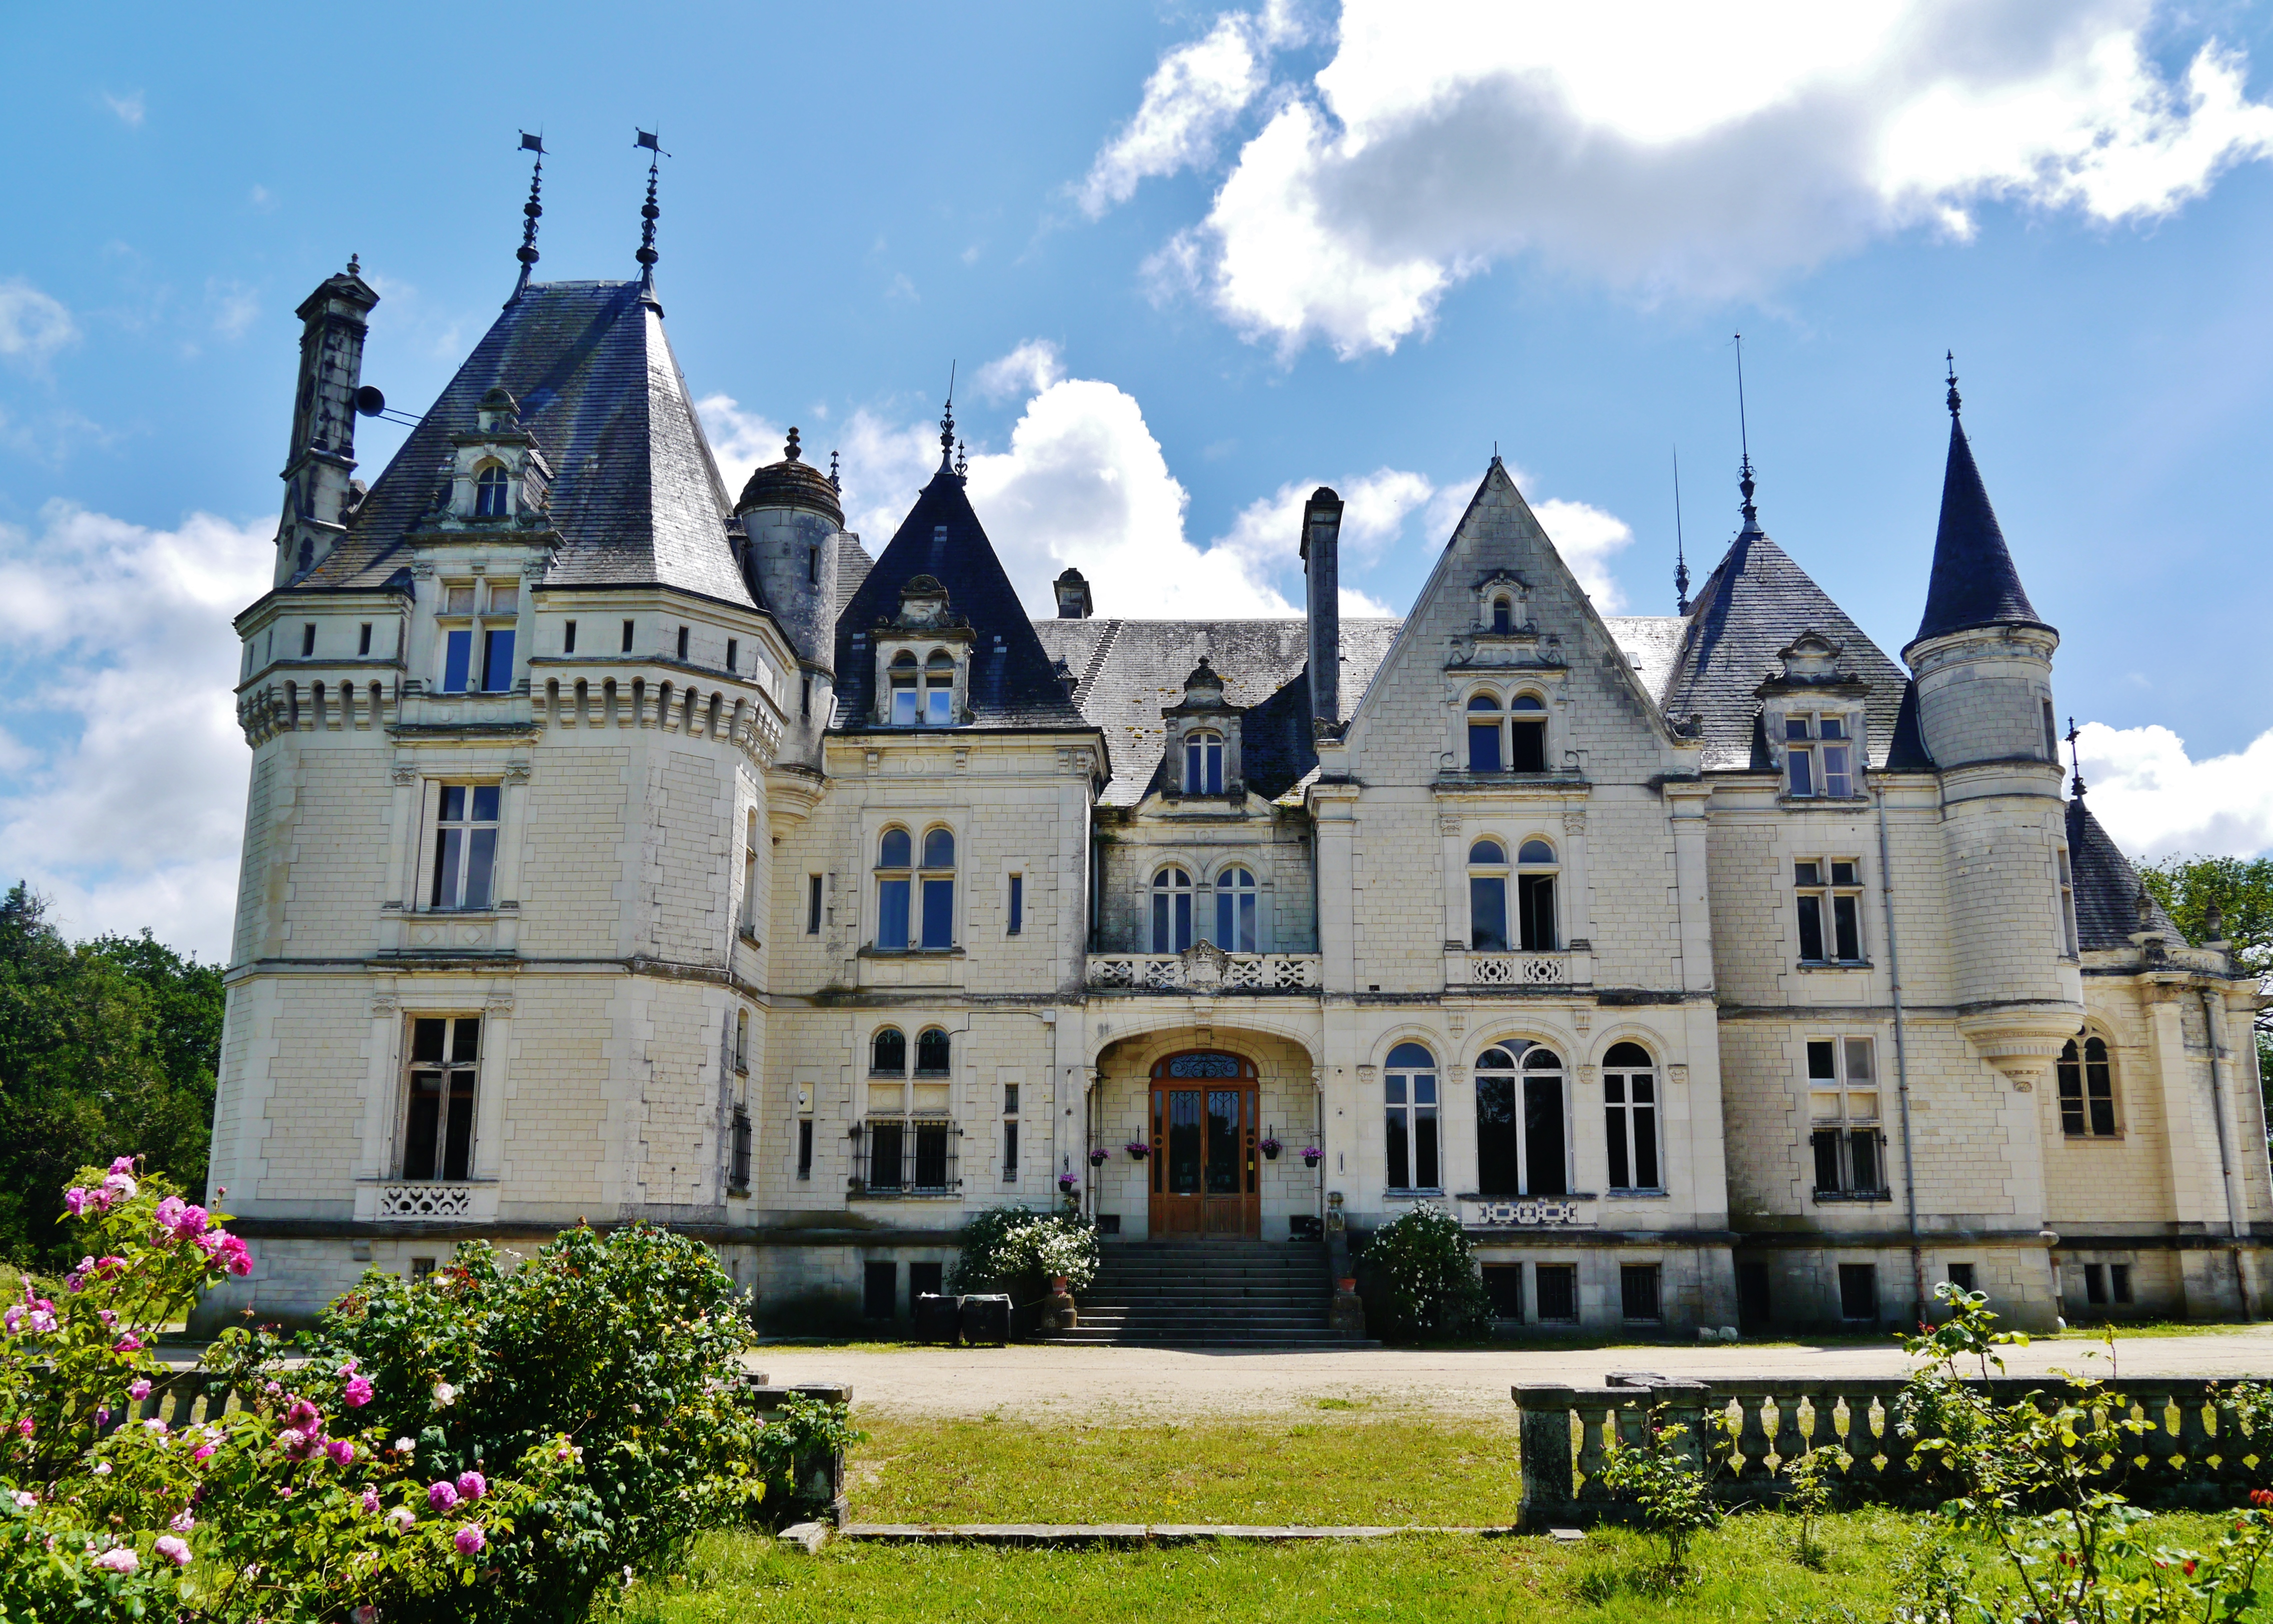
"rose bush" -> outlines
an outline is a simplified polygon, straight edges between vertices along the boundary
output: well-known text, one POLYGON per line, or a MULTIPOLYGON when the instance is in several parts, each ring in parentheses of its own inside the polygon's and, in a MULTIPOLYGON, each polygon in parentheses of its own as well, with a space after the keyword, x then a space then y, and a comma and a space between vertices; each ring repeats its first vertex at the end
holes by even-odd
POLYGON ((1095 1227, 1075 1217, 1037 1212, 1023 1207, 1007 1206, 985 1210, 967 1221, 959 1238, 960 1249, 948 1287, 957 1293, 1004 1291, 1034 1296, 1050 1277, 1065 1276, 1075 1292, 1084 1289, 1094 1279, 1100 1261, 1095 1227))
POLYGON ((353 1362, 289 1364, 266 1340, 234 1332, 214 1350, 210 1368, 235 1394, 221 1415, 179 1427, 148 1411, 176 1378, 152 1351, 161 1328, 187 1311, 205 1283, 251 1267, 245 1244, 157 1175, 124 1156, 107 1168, 87 1168, 64 1196, 68 1220, 85 1256, 50 1292, 29 1282, 0 1319, 0 1619, 103 1620, 169 1616, 185 1620, 401 1616, 421 1610, 477 1613, 501 1577, 485 1553, 534 1511, 572 1491, 580 1471, 567 1439, 532 1440, 479 1494, 474 1514, 447 1523, 425 1515, 417 1452, 382 1435, 370 1413, 386 1388, 353 1362))

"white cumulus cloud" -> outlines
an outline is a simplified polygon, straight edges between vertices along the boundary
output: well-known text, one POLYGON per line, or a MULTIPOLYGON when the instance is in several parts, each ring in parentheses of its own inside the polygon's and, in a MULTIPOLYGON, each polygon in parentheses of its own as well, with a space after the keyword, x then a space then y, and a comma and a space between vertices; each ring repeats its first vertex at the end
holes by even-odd
POLYGON ((1332 60, 1309 82, 1258 86, 1232 71, 1246 13, 1226 13, 1205 37, 1164 57, 1136 120, 1101 150, 1083 197, 1117 199, 1148 175, 1209 164, 1219 141, 1253 109, 1257 119, 1202 221, 1174 236, 1147 266, 1156 288, 1196 290, 1240 331, 1289 351, 1321 338, 1346 355, 1387 350, 1429 327, 1445 290, 1498 259, 1519 254, 1639 292, 1714 297, 1751 294, 1881 235, 1924 226, 1962 240, 1984 202, 2073 212, 2099 225, 2154 220, 2202 194, 2230 165, 2273 154, 2273 107, 2247 95, 2244 58, 2213 39, 2198 41, 2182 73, 2166 76, 2146 46, 2186 22, 2156 0, 1857 0, 1832 7, 1801 0, 1573 6, 1544 0, 1345 0, 1332 60))
POLYGON ((2127 853, 2153 859, 2172 855, 2256 856, 2273 849, 2273 730, 2262 733, 2239 752, 2196 760, 2188 754, 2182 737, 2160 724, 2119 730, 2093 722, 2080 729, 2077 748, 2092 812, 2127 853))
POLYGON ((35 529, 0 524, 0 760, 11 764, 0 786, 0 844, 9 872, 54 897, 66 931, 78 935, 151 927, 162 939, 212 960, 225 958, 231 932, 248 763, 232 700, 239 650, 229 620, 269 585, 274 522, 238 523, 198 513, 170 530, 142 527, 59 501, 42 508, 35 529))
POLYGON ((69 310, 63 303, 19 278, 0 282, 0 356, 35 365, 77 339, 79 332, 69 310))
POLYGON ((1035 393, 1059 381, 1064 373, 1058 345, 1039 339, 1023 341, 1009 353, 981 367, 976 376, 976 387, 982 399, 994 403, 1035 393))

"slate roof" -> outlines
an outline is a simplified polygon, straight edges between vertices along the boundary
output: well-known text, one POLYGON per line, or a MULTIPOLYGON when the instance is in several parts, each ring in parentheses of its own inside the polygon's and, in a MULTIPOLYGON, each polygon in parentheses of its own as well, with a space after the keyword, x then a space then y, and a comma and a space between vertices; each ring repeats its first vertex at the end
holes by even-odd
MULTIPOLYGON (((1664 711, 1678 724, 1694 713, 1704 714, 1704 766, 1707 770, 1762 770, 1767 767, 1764 748, 1756 748, 1760 705, 1753 692, 1766 680, 1782 672, 1778 652, 1804 631, 1815 631, 1842 646, 1841 666, 1871 685, 1864 705, 1871 765, 1897 770, 1924 770, 1931 765, 1919 741, 1907 676, 1757 524, 1748 520, 1695 598, 1659 697, 1664 711)), ((1656 633, 1652 632, 1649 653, 1655 659, 1656 633)))
POLYGON ((945 588, 949 610, 967 622, 975 635, 968 696, 975 727, 1087 730, 1088 725, 1054 674, 1053 665, 968 499, 963 480, 943 461, 893 537, 853 592, 836 623, 837 725, 850 730, 870 726, 874 675, 872 637, 877 622, 897 617, 902 587, 917 575, 931 575, 945 588), (856 654, 854 637, 864 638, 856 654))
POLYGON ((836 611, 840 617, 849 605, 874 563, 857 537, 848 533, 840 532, 838 539, 836 611))
POLYGON ((451 436, 476 428, 476 407, 488 389, 502 385, 519 401, 521 419, 553 470, 549 520, 564 539, 546 586, 661 585, 756 608, 728 538, 731 505, 662 326, 661 307, 634 281, 532 283, 505 308, 358 505, 342 538, 303 584, 322 587, 377 587, 409 561, 403 540, 431 507, 452 457, 451 436))
MULTIPOLYGON (((2141 929, 2136 906, 2141 885, 2135 870, 2089 811, 2082 796, 2075 795, 2067 804, 2067 830, 2080 947, 2085 951, 2130 947, 2129 936, 2141 929)), ((2187 939, 2160 904, 2152 901, 2150 894, 2151 928, 2167 932, 2176 943, 2187 939)))
POLYGON ((2042 625, 2022 587, 1955 409, 1956 399, 1953 385, 1951 434, 1936 543, 1924 611, 1912 644, 1956 631, 1992 625, 2042 625))
MULTIPOLYGON (((1204 654, 1224 681, 1226 702, 1247 712, 1242 729, 1242 774, 1251 791, 1274 799, 1298 782, 1316 764, 1307 676, 1308 624, 1302 619, 1178 621, 1094 618, 1035 621, 1033 629, 1050 656, 1063 659, 1076 677, 1076 701, 1091 722, 1106 731, 1115 775, 1102 797, 1105 805, 1133 805, 1142 799, 1160 769, 1167 736, 1161 711, 1182 701, 1185 680, 1204 654)), ((1391 618, 1343 618, 1341 692, 1363 692, 1402 622, 1391 618)))

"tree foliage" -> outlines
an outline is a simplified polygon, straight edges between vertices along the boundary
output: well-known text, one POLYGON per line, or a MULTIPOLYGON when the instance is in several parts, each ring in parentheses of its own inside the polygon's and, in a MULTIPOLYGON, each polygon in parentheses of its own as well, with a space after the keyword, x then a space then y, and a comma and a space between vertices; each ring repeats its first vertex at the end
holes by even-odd
POLYGON ((59 1193, 77 1167, 102 1159, 106 1148, 124 1142, 145 1146, 149 1165, 165 1168, 194 1200, 203 1201, 223 1007, 221 969, 177 954, 151 936, 105 936, 72 947, 49 920, 47 901, 19 881, 0 901, 0 1257, 61 1268, 69 1259, 59 1193))
MULTIPOLYGON (((2262 986, 2273 981, 2273 857, 2172 857, 2138 866, 2141 880, 2193 944, 2220 939, 2230 942, 2236 967, 2257 978, 2262 986), (2214 930, 2210 917, 2214 907, 2219 917, 2214 930)), ((2273 1106, 2273 1009, 2259 1014, 2255 1031, 2262 1087, 2266 1089, 2269 1106, 2273 1106)))

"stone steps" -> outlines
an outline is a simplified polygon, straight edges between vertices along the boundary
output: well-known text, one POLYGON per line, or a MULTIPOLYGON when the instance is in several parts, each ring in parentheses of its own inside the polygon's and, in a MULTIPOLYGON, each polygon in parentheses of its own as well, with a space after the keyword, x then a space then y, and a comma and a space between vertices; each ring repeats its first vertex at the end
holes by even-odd
POLYGON ((1191 1239, 1108 1243, 1102 1249, 1099 1274, 1079 1296, 1079 1328, 1054 1335, 1052 1340, 1078 1344, 1251 1348, 1339 1348, 1374 1345, 1327 1326, 1332 1282, 1324 1248, 1317 1244, 1191 1239))

